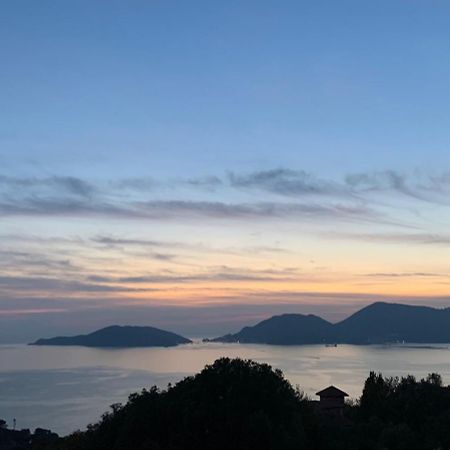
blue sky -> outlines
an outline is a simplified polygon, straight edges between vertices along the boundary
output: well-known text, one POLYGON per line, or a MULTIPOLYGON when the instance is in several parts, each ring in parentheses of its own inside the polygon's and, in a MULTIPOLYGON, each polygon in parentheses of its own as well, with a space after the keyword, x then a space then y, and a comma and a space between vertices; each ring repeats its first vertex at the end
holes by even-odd
POLYGON ((5 63, 1 75, 3 112, 1 118, 2 146, 17 159, 62 167, 94 164, 97 176, 106 158, 106 177, 127 170, 134 175, 136 167, 132 160, 123 167, 124 153, 156 173, 215 172, 226 167, 293 165, 333 176, 342 172, 379 169, 440 168, 447 160, 449 104, 448 99, 449 60, 448 3, 420 1, 350 2, 166 2, 87 2, 65 3, 24 1, 5 4, 0 29, 2 59, 5 63))
POLYGON ((355 305, 377 297, 402 298, 443 305, 450 295, 445 257, 448 251, 450 107, 449 83, 450 5, 443 1, 243 1, 215 2, 145 1, 13 2, 3 5, 0 17, 0 211, 0 247, 8 264, 0 283, 0 308, 12 331, 18 318, 41 324, 69 317, 64 323, 78 330, 88 307, 99 313, 95 325, 123 317, 113 312, 126 309, 128 321, 138 321, 143 307, 158 313, 158 322, 177 328, 185 320, 184 311, 194 307, 192 327, 217 331, 260 316, 240 314, 250 303, 258 311, 314 308, 334 317, 347 311, 340 296, 345 292, 355 305), (231 311, 225 324, 209 316, 220 307, 211 299, 221 295, 220 306, 231 311), (94 280, 102 280, 94 299, 86 294, 94 280), (135 291, 136 277, 147 280, 144 291, 135 291), (173 322, 165 320, 159 313, 170 305, 173 322), (154 299, 163 274, 168 285, 154 299), (112 301, 104 295, 122 282, 112 301), (201 310, 211 319, 206 328, 206 317, 194 323, 201 310), (151 247, 150 262, 138 251, 151 247), (57 296, 72 296, 73 302, 57 302, 57 296), (247 270, 246 286, 236 274, 247 270), (319 302, 307 296, 325 293, 319 302), (41 287, 31 293, 27 282, 41 287))

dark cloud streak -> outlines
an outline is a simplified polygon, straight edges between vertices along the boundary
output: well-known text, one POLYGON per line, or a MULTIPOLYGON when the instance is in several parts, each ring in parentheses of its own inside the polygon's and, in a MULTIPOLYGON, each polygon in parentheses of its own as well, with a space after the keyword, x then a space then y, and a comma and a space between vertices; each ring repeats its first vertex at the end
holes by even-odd
POLYGON ((323 233, 319 236, 331 239, 345 239, 373 243, 407 244, 408 245, 412 244, 421 245, 443 245, 445 246, 450 245, 450 235, 427 233, 361 233, 339 232, 334 232, 332 233, 323 233))
POLYGON ((286 196, 321 195, 340 195, 346 192, 344 187, 330 181, 320 180, 305 172, 280 168, 271 170, 253 172, 245 175, 229 172, 228 177, 231 186, 237 188, 249 188, 258 189, 286 196))
POLYGON ((90 198, 98 189, 92 184, 79 178, 68 176, 55 176, 44 178, 17 178, 0 175, 0 186, 3 190, 14 189, 36 189, 47 188, 58 191, 62 190, 67 193, 84 198, 90 198))
POLYGON ((337 204, 331 205, 276 202, 242 203, 233 203, 202 201, 184 201, 178 200, 156 201, 111 204, 100 201, 95 202, 68 199, 38 198, 27 198, 17 202, 0 202, 0 216, 29 216, 72 217, 76 216, 87 217, 109 217, 119 219, 138 220, 165 220, 181 218, 206 218, 232 220, 241 219, 284 218, 300 218, 304 219, 331 218, 347 221, 378 221, 383 219, 375 211, 363 206, 350 206, 337 204))
POLYGON ((371 194, 400 193, 407 197, 426 202, 449 205, 450 175, 409 177, 394 171, 371 172, 347 175, 343 182, 320 179, 304 171, 279 168, 271 170, 259 171, 242 174, 230 172, 224 179, 213 175, 161 183, 148 177, 118 180, 96 184, 71 176, 54 176, 43 178, 17 178, 0 175, 0 216, 103 217, 132 220, 208 219, 243 220, 279 218, 311 219, 318 220, 331 218, 343 221, 374 222, 385 223, 390 222, 374 209, 378 203, 370 199, 371 194), (183 189, 187 186, 198 189, 209 196, 205 199, 147 199, 149 189, 156 192, 160 187, 170 186, 183 189), (218 192, 219 188, 232 188, 246 194, 249 190, 277 195, 276 200, 260 201, 225 201, 226 192, 218 192), (140 192, 123 194, 123 189, 132 189, 140 192))
POLYGON ((5 290, 38 292, 39 291, 53 291, 69 293, 78 293, 82 292, 86 293, 105 292, 118 292, 141 291, 148 291, 151 289, 138 289, 121 286, 112 286, 101 284, 90 283, 74 280, 67 280, 56 278, 17 276, 0 276, 0 289, 5 290))
POLYGON ((213 267, 207 272, 191 274, 175 274, 167 273, 136 276, 120 277, 110 277, 98 275, 89 276, 87 280, 97 283, 117 284, 118 283, 142 284, 187 283, 195 282, 224 281, 276 281, 280 282, 298 280, 300 276, 297 269, 287 268, 277 270, 273 269, 261 270, 253 270, 242 268, 235 268, 224 266, 219 267, 213 267))

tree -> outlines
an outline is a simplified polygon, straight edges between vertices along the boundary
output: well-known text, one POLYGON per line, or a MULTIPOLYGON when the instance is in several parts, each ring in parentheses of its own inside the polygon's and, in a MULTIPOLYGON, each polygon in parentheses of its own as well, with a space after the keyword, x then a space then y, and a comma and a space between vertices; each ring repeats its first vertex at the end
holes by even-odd
POLYGON ((441 375, 436 373, 430 373, 424 381, 430 384, 441 387, 443 386, 443 383, 441 375))
POLYGON ((300 391, 294 389, 279 370, 273 370, 268 364, 260 364, 249 360, 221 358, 194 376, 188 377, 166 390, 161 391, 155 387, 130 396, 125 406, 113 405, 110 412, 104 414, 101 421, 88 427, 88 431, 65 439, 61 448, 92 450, 117 450, 125 448, 133 448, 137 450, 163 449, 178 450, 246 450, 252 448, 260 450, 311 450, 315 450, 316 421, 309 404, 300 391))

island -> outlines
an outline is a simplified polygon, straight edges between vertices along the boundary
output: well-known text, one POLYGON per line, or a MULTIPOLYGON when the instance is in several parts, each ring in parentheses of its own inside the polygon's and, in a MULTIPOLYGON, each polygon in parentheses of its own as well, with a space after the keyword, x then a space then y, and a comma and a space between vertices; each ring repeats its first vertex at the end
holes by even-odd
POLYGON ((123 326, 113 325, 93 332, 89 334, 73 336, 64 336, 42 339, 40 339, 28 345, 49 346, 74 346, 97 347, 120 347, 124 348, 129 347, 170 347, 182 344, 192 343, 192 341, 184 337, 174 333, 156 328, 147 326, 123 326))
POLYGON ((450 343, 450 308, 441 309, 429 307, 380 302, 376 302, 358 311, 344 320, 334 324, 314 315, 286 314, 271 317, 253 326, 245 327, 237 333, 226 335, 204 341, 233 343, 253 343, 277 345, 332 344, 344 343, 349 344, 381 344, 405 342, 416 343, 450 343))

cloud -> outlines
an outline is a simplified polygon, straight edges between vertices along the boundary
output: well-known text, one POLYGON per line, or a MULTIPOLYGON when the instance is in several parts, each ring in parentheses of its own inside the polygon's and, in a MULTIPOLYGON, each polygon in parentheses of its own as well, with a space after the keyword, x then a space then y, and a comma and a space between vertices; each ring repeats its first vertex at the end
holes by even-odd
POLYGON ((402 174, 396 171, 390 170, 382 171, 350 174, 345 177, 345 184, 356 194, 362 194, 374 192, 397 192, 408 197, 425 202, 449 205, 448 197, 450 184, 450 173, 443 173, 437 176, 428 174, 418 173, 411 175, 402 174))
POLYGON ((206 272, 190 274, 168 273, 121 277, 112 277, 97 275, 88 276, 88 280, 97 283, 110 283, 114 284, 121 283, 132 284, 185 283, 214 281, 218 282, 223 281, 267 281, 278 282, 298 280, 300 276, 296 268, 254 270, 243 268, 236 268, 225 266, 218 267, 213 267, 206 272))
POLYGON ((114 189, 127 189, 139 191, 151 191, 155 189, 160 186, 160 183, 152 178, 148 177, 137 177, 133 178, 128 178, 120 180, 111 181, 109 184, 114 189))
POLYGON ((345 179, 346 183, 352 188, 358 190, 383 190, 392 189, 407 193, 405 177, 394 171, 383 171, 381 172, 375 172, 351 174, 347 175, 345 179))
POLYGON ((138 212, 121 205, 116 205, 100 201, 96 201, 85 199, 76 199, 65 197, 29 197, 27 198, 0 201, 0 215, 7 216, 84 216, 93 217, 97 216, 122 217, 143 217, 138 212))
POLYGON ((313 194, 320 195, 336 195, 344 193, 344 187, 331 181, 320 180, 306 172, 280 168, 278 169, 252 172, 244 175, 231 172, 227 175, 231 186, 237 188, 247 188, 258 189, 282 195, 289 196, 309 195, 313 194))
POLYGON ((175 260, 178 256, 173 254, 162 253, 158 252, 153 252, 148 255, 148 256, 153 259, 161 261, 171 261, 175 260))
POLYGON ((208 176, 187 179, 184 183, 191 186, 208 190, 213 190, 219 187, 224 185, 223 180, 217 176, 213 175, 208 176))
POLYGON ((372 273, 366 274, 363 276, 382 278, 411 278, 434 277, 448 277, 448 275, 441 274, 437 273, 419 272, 407 272, 403 273, 389 272, 382 272, 380 273, 372 273))
POLYGON ((121 219, 162 220, 185 218, 196 218, 231 219, 289 218, 290 217, 307 219, 324 218, 331 218, 349 221, 374 221, 381 220, 380 216, 374 211, 364 206, 356 206, 336 204, 325 205, 316 203, 261 202, 251 203, 233 203, 205 201, 161 200, 142 202, 116 202, 115 204, 89 200, 77 200, 66 198, 26 198, 7 202, 0 200, 0 216, 63 216, 108 217, 121 219))
POLYGON ((97 191, 96 187, 92 184, 79 178, 68 176, 55 176, 43 178, 36 178, 32 177, 26 178, 18 178, 0 175, 0 187, 2 192, 10 190, 21 189, 27 189, 33 191, 41 189, 50 189, 54 191, 63 191, 66 193, 85 198, 89 198, 97 191))
POLYGON ((261 202, 253 203, 233 203, 198 201, 156 201, 138 204, 137 209, 143 218, 164 219, 182 217, 200 218, 205 217, 219 219, 248 219, 271 218, 287 218, 292 217, 305 219, 328 218, 355 221, 370 221, 382 219, 376 212, 364 206, 350 206, 337 204, 325 205, 314 203, 261 202))
POLYGON ((312 195, 345 198, 349 200, 365 199, 365 194, 397 192, 409 197, 426 202, 448 204, 448 199, 442 198, 443 194, 447 194, 450 186, 450 172, 445 172, 439 175, 433 175, 421 173, 405 174, 392 170, 347 174, 342 181, 320 179, 313 175, 304 171, 281 168, 269 170, 252 172, 247 174, 228 173, 228 178, 230 185, 235 188, 246 189, 258 189, 284 196, 293 197, 312 195))
MULTIPOLYGON (((264 257, 271 254, 281 255, 291 253, 291 251, 278 246, 262 245, 244 246, 240 247, 214 246, 199 242, 185 242, 165 240, 155 240, 128 236, 112 235, 99 235, 80 237, 41 236, 20 234, 0 234, 0 267, 15 272, 33 274, 58 276, 68 272, 79 273, 86 272, 91 264, 104 264, 108 260, 111 266, 115 264, 121 265, 120 260, 129 257, 146 261, 150 259, 163 262, 183 264, 183 257, 191 260, 193 255, 203 254, 212 255, 233 255, 246 257, 260 255, 264 257)), ((192 268, 192 261, 187 264, 192 268)))
POLYGON ((207 175, 202 177, 180 178, 163 180, 159 180, 149 177, 137 177, 111 181, 109 184, 113 189, 126 189, 141 192, 150 192, 168 188, 173 189, 188 186, 203 190, 210 191, 224 185, 223 179, 215 175, 207 175))
MULTIPOLYGON (((177 241, 161 241, 142 239, 126 238, 114 236, 102 235, 91 237, 92 242, 104 245, 112 248, 121 247, 156 248, 179 249, 205 253, 219 254, 242 255, 268 254, 272 253, 277 254, 284 254, 291 253, 290 250, 281 247, 264 245, 258 246, 230 247, 217 247, 206 245, 200 242, 194 243, 185 243, 177 241)), ((0 239, 3 237, 0 234, 0 239)))
POLYGON ((344 239, 360 241, 371 243, 381 243, 404 244, 431 245, 450 245, 450 235, 443 234, 423 233, 360 233, 338 232, 331 233, 323 233, 319 236, 332 239, 344 239))
POLYGON ((45 237, 34 234, 0 234, 0 240, 9 242, 12 241, 17 241, 20 243, 35 243, 49 245, 55 244, 74 245, 84 245, 85 243, 84 239, 78 236, 74 236, 68 237, 57 236, 45 237))
POLYGON ((169 243, 159 241, 140 239, 119 238, 117 237, 105 236, 99 235, 101 236, 96 236, 91 239, 94 242, 101 244, 116 246, 117 245, 131 245, 156 247, 167 246, 171 244, 169 243))
POLYGON ((323 208, 315 206, 306 206, 282 203, 232 203, 201 201, 165 201, 149 202, 141 204, 142 210, 147 211, 149 214, 168 217, 171 216, 202 216, 218 218, 242 218, 269 217, 284 216, 294 211, 298 213, 300 209, 305 213, 324 213, 323 208))
POLYGON ((325 180, 301 170, 279 168, 270 170, 241 173, 229 172, 225 179, 214 175, 161 182, 148 177, 117 180, 103 183, 96 183, 69 176, 54 176, 43 178, 24 178, 0 176, 0 216, 31 216, 113 218, 131 220, 223 219, 230 220, 243 220, 281 218, 312 220, 332 219, 346 221, 393 223, 379 211, 380 202, 373 199, 372 193, 388 194, 396 192, 417 200, 448 205, 449 201, 450 174, 444 173, 438 176, 407 176, 394 171, 371 172, 347 175, 343 181, 325 180), (264 193, 278 195, 266 201, 259 200, 267 197, 264 193), (195 188, 202 191, 194 194, 189 188, 195 188), (133 190, 124 194, 124 189, 133 190), (168 193, 175 198, 167 198, 168 193), (255 193, 260 194, 255 201, 255 193), (171 191, 163 190, 169 186, 171 191), (230 188, 241 192, 232 192, 230 188))
POLYGON ((51 183, 57 187, 61 187, 65 188, 69 192, 75 194, 82 197, 88 198, 92 196, 96 191, 95 187, 89 183, 78 178, 72 177, 54 177, 50 179, 51 183))
POLYGON ((10 270, 16 268, 22 269, 25 267, 29 267, 43 269, 45 270, 56 269, 67 271, 79 270, 78 269, 69 258, 64 258, 52 256, 46 252, 45 254, 41 253, 15 250, 0 249, 0 267, 10 270))
POLYGON ((10 291, 14 291, 18 292, 23 291, 33 292, 44 291, 55 291, 69 293, 75 293, 116 292, 143 291, 147 291, 150 289, 134 289, 123 286, 111 286, 102 284, 88 283, 80 281, 66 280, 55 278, 24 276, 0 276, 0 289, 10 291))

